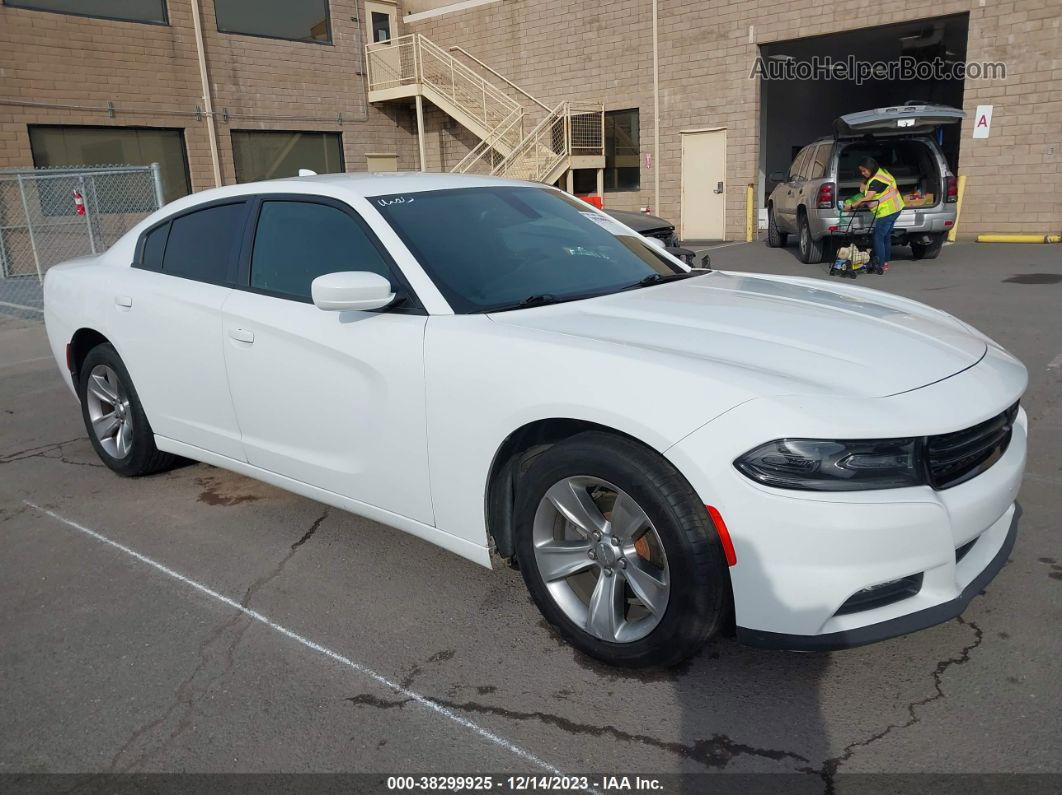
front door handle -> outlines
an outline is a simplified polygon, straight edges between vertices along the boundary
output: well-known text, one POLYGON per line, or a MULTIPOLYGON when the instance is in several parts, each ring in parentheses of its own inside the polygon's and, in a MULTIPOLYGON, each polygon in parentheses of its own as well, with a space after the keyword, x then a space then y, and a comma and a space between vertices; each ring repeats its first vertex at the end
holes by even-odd
POLYGON ((255 337, 253 332, 249 330, 241 328, 232 328, 229 333, 231 338, 237 341, 250 344, 254 342, 255 337))

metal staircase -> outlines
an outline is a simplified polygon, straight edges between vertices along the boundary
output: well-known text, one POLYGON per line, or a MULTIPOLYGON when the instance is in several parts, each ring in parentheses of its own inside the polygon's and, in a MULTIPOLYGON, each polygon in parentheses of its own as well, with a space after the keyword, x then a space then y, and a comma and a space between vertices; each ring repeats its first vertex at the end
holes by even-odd
POLYGON ((538 107, 526 107, 508 96, 503 90, 420 34, 410 34, 395 39, 366 46, 370 102, 383 102, 415 98, 428 100, 476 135, 481 140, 461 161, 451 168, 451 173, 475 173, 550 183, 555 183, 573 168, 604 168, 604 107, 565 101, 550 109, 507 80, 538 107))

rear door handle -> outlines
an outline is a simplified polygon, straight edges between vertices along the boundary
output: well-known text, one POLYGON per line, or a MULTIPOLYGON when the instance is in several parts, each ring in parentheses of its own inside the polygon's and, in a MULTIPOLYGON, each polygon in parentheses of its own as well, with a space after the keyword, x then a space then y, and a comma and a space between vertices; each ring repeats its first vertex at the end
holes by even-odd
POLYGON ((249 330, 241 328, 232 328, 229 333, 231 338, 237 341, 250 344, 254 342, 255 337, 253 332, 249 330))
POLYGON ((117 295, 114 300, 116 306, 123 308, 131 308, 132 304, 132 298, 129 296, 121 295, 117 295))

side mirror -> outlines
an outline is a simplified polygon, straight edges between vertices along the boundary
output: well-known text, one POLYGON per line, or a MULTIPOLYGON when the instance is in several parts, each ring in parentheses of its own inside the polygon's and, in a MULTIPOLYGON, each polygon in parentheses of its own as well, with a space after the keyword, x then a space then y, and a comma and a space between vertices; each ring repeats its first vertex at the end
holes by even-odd
POLYGON ((349 271, 326 274, 314 279, 311 285, 311 294, 316 308, 328 311, 365 311, 385 308, 395 301, 395 295, 389 281, 378 274, 366 271, 349 271))
POLYGON ((788 181, 787 174, 781 171, 771 172, 768 176, 768 180, 774 182, 784 182, 788 181))

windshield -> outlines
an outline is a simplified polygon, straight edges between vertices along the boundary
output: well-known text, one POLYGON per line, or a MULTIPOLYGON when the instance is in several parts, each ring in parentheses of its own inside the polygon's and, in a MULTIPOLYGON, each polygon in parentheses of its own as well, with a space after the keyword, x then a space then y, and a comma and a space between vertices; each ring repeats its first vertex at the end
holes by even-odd
POLYGON ((380 196, 369 199, 425 268, 456 313, 482 312, 605 294, 628 288, 654 276, 665 277, 684 271, 650 249, 641 237, 633 234, 591 206, 550 189, 500 186, 444 190, 380 196))

